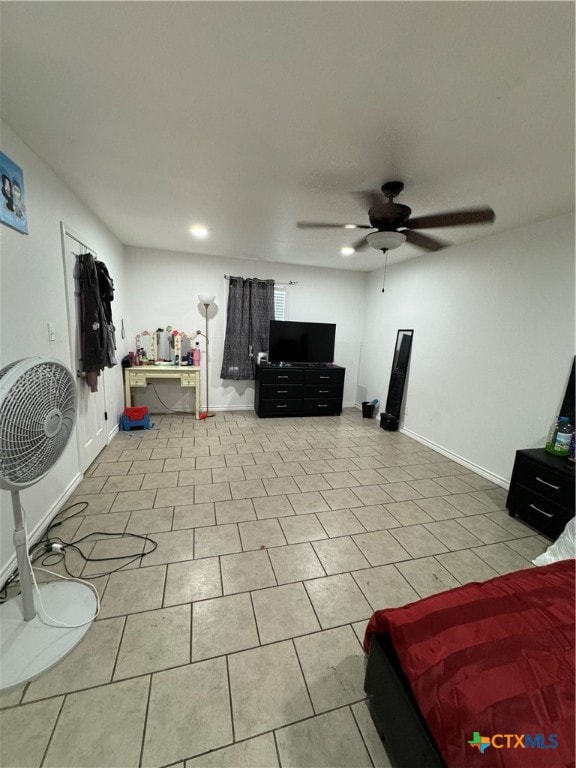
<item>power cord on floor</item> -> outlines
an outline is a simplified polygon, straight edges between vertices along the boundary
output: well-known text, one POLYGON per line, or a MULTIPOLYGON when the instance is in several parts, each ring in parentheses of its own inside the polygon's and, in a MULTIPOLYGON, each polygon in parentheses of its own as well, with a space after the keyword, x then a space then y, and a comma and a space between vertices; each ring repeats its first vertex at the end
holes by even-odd
MULTIPOLYGON (((147 535, 133 533, 96 531, 71 541, 66 541, 60 537, 52 535, 52 531, 74 517, 81 515, 89 506, 88 502, 75 502, 59 512, 48 526, 44 535, 36 544, 28 547, 28 539, 26 549, 29 563, 34 584, 37 588, 33 570, 48 570, 35 565, 38 561, 41 566, 53 567, 61 564, 69 578, 74 580, 85 581, 70 571, 66 558, 67 551, 76 551, 85 562, 101 562, 125 560, 122 564, 115 568, 96 574, 91 574, 89 578, 96 578, 109 575, 127 567, 138 560, 140 560, 157 549, 158 543, 147 535), (91 557, 85 554, 79 545, 93 537, 100 539, 108 537, 117 539, 122 538, 138 539, 144 542, 142 551, 123 555, 106 557, 91 557), (78 510, 64 517, 60 517, 77 506, 78 510), (147 549, 148 544, 152 545, 147 549)), ((0 604, 8 600, 8 588, 18 580, 18 573, 17 568, 7 580, 0 591, 0 604)), ((59 578, 68 578, 52 571, 46 571, 59 578)))
POLYGON ((149 383, 149 385, 152 389, 161 405, 170 413, 193 415, 191 411, 184 410, 180 410, 172 408, 165 403, 164 402, 159 395, 155 386, 153 383, 149 383))

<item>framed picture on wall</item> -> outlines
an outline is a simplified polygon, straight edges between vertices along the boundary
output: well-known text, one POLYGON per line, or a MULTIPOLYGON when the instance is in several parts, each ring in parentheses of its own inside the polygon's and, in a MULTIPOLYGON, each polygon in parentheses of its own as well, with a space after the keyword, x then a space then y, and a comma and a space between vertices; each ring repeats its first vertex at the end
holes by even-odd
POLYGON ((24 234, 28 234, 23 175, 22 169, 0 151, 1 194, 0 199, 0 222, 24 234))

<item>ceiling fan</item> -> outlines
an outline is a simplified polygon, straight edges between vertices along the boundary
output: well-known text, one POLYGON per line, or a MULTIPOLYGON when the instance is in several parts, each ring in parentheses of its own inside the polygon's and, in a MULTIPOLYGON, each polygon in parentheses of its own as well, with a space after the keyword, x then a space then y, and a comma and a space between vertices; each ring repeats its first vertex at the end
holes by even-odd
POLYGON ((398 247, 406 242, 429 251, 436 251, 446 247, 450 244, 416 231, 422 229, 463 225, 492 223, 495 219, 494 211, 488 206, 449 211, 435 214, 410 218, 412 211, 408 206, 396 203, 394 199, 402 192, 404 185, 401 181, 389 181, 380 188, 382 193, 369 191, 358 193, 363 203, 369 206, 368 215, 370 224, 342 224, 307 222, 296 222, 299 229, 317 228, 376 229, 342 250, 344 254, 349 255, 355 251, 362 250, 369 246, 385 252, 398 247), (385 203, 382 199, 382 195, 387 199, 385 203))

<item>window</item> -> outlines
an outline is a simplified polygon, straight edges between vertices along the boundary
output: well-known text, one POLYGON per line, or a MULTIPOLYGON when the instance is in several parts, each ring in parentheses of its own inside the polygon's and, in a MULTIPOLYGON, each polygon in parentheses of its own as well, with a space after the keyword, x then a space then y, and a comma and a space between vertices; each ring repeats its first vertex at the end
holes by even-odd
POLYGON ((274 288, 274 320, 285 320, 286 318, 287 291, 285 287, 276 285, 274 288))

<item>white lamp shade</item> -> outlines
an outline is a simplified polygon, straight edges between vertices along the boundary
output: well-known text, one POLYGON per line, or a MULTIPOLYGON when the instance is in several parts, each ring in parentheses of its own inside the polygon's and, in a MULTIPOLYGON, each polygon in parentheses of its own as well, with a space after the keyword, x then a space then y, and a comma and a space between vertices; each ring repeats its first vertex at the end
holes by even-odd
POLYGON ((386 231, 379 231, 367 234, 366 239, 370 246, 378 250, 391 250, 399 247, 405 242, 406 237, 402 232, 386 231))
POLYGON ((214 295, 200 294, 198 296, 199 301, 203 304, 211 304, 215 301, 215 297, 214 295))

